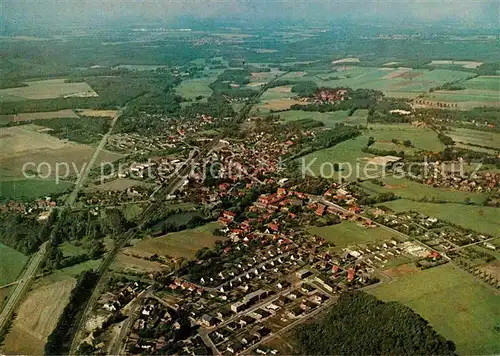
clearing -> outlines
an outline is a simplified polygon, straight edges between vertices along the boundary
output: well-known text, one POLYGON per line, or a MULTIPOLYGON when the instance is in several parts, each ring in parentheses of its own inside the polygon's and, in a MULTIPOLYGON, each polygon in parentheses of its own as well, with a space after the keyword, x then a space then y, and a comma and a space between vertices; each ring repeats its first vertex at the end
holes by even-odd
POLYGON ((400 240, 401 236, 383 228, 378 227, 372 228, 360 226, 357 222, 351 221, 344 221, 339 224, 322 227, 311 227, 308 231, 312 234, 318 235, 337 246, 347 246, 361 243, 397 239, 395 240, 400 240))
POLYGON ((2 286, 14 282, 20 274, 29 258, 17 250, 10 247, 0 243, 0 258, 1 262, 0 267, 0 286, 2 286))
POLYGON ((18 314, 13 323, 12 329, 7 335, 4 342, 3 351, 7 354, 22 354, 41 355, 44 351, 44 346, 48 337, 53 330, 57 323, 58 319, 69 300, 71 292, 76 283, 75 279, 67 277, 62 278, 46 277, 37 282, 17 310, 18 314))
POLYGON ((85 82, 71 83, 66 83, 64 79, 49 79, 51 80, 33 81, 24 82, 29 86, 16 88, 0 89, 0 102, 5 101, 12 101, 30 99, 48 99, 62 97, 95 97, 99 95, 85 82))
POLYGON ((203 96, 205 100, 212 95, 212 89, 208 86, 212 83, 217 79, 217 76, 210 77, 206 77, 202 78, 190 79, 182 81, 180 85, 176 87, 175 91, 184 98, 189 99, 195 100, 199 96, 203 96))
POLYGON ((498 338, 498 332, 494 329, 500 319, 500 310, 498 306, 498 296, 489 288, 474 279, 470 274, 455 267, 451 263, 441 266, 405 275, 391 283, 384 283, 368 292, 385 301, 399 301, 413 309, 425 319, 441 334, 446 338, 453 340, 457 346, 458 354, 498 354, 500 347, 500 338, 498 338))

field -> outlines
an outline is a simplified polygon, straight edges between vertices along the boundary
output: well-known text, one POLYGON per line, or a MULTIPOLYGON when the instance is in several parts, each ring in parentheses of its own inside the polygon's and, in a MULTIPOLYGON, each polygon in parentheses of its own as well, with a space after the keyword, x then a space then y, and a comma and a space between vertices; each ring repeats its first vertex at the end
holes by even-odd
POLYGON ((57 184, 55 180, 45 179, 40 179, 36 178, 34 179, 22 179, 0 180, 0 197, 4 199, 13 199, 13 200, 25 198, 26 199, 34 199, 53 194, 58 194, 70 189, 74 186, 73 183, 65 181, 59 181, 57 184))
POLYGON ((183 81, 180 85, 176 87, 176 93, 187 99, 194 99, 199 96, 203 96, 205 99, 212 94, 212 89, 209 88, 209 84, 210 84, 216 80, 216 76, 210 77, 191 79, 183 81))
POLYGON ((309 229, 309 233, 318 235, 337 246, 346 246, 366 242, 371 242, 395 239, 400 239, 401 237, 385 229, 377 227, 375 228, 371 228, 363 227, 352 221, 345 221, 335 225, 322 227, 313 227, 309 229))
POLYGON ((486 195, 479 193, 450 190, 440 188, 436 188, 415 182, 408 179, 400 179, 391 176, 379 179, 386 185, 382 186, 366 181, 362 182, 360 185, 369 191, 379 193, 392 192, 397 196, 412 200, 420 200, 425 198, 443 202, 463 203, 468 198, 475 204, 480 205, 487 199, 486 195))
MULTIPOLYGON (((407 124, 368 124, 369 129, 365 135, 373 136, 377 142, 374 144, 374 148, 379 148, 375 145, 382 143, 392 144, 391 140, 396 139, 402 142, 409 139, 413 145, 418 149, 429 151, 438 152, 444 150, 444 145, 439 140, 436 133, 432 130, 426 127, 418 127, 407 124)), ((395 149, 398 151, 405 150, 404 145, 398 145, 395 149)), ((380 147, 386 149, 390 147, 380 147)))
POLYGON ((132 179, 126 178, 120 178, 108 181, 101 184, 95 184, 88 188, 89 191, 121 191, 125 190, 134 186, 146 186, 147 183, 140 181, 132 179))
POLYGON ((62 110, 51 112, 43 112, 27 113, 23 113, 12 115, 0 115, 2 120, 6 120, 8 122, 17 122, 37 120, 43 119, 62 118, 79 118, 71 109, 62 110))
POLYGON ((81 109, 77 109, 76 111, 80 116, 95 117, 110 117, 114 119, 118 116, 118 110, 101 110, 81 109))
POLYGON ((492 91, 498 93, 500 90, 500 76, 480 76, 473 78, 460 84, 469 89, 492 91))
POLYGON ((63 254, 64 257, 67 257, 80 255, 88 252, 86 249, 81 246, 78 246, 73 243, 67 242, 63 242, 59 247, 59 248, 63 254))
POLYGON ((52 79, 48 80, 25 82, 29 86, 16 88, 0 89, 0 102, 11 101, 15 101, 29 99, 47 99, 70 96, 87 97, 95 97, 97 95, 88 84, 84 82, 74 83, 65 83, 65 79, 52 79))
POLYGON ((304 119, 310 119, 322 122, 324 123, 326 127, 334 127, 338 123, 342 122, 346 122, 348 111, 338 111, 325 113, 317 112, 312 112, 297 110, 290 110, 288 111, 284 111, 277 114, 279 115, 281 120, 288 122, 304 119))
POLYGON ((478 232, 495 236, 500 236, 500 223, 498 219, 498 209, 493 207, 485 207, 470 205, 450 203, 440 204, 417 202, 404 199, 400 199, 380 204, 398 212, 402 212, 412 210, 418 211, 430 216, 433 216, 452 223, 478 232))
POLYGON ((88 270, 95 269, 100 265, 101 261, 100 259, 96 260, 91 260, 87 261, 68 267, 59 270, 59 274, 58 272, 57 275, 61 275, 60 274, 71 277, 76 277, 82 273, 83 272, 88 270))
POLYGON ((413 309, 425 319, 443 336, 454 341, 457 346, 458 354, 498 354, 500 350, 500 338, 494 329, 500 318, 500 310, 498 306, 498 296, 490 289, 474 279, 471 275, 454 267, 451 263, 412 274, 407 274, 391 283, 386 283, 368 292, 385 301, 399 301, 413 309))
POLYGON ((14 282, 17 278, 23 269, 25 265, 29 258, 20 252, 0 243, 0 258, 1 262, 0 267, 0 286, 14 282))
MULTIPOLYGON (((23 125, 14 127, 0 128, 0 145, 3 149, 0 153, 0 165, 2 168, 2 177, 23 177, 23 167, 26 163, 25 172, 32 173, 36 171, 38 166, 42 177, 56 176, 56 167, 58 163, 62 164, 66 163, 70 168, 70 174, 75 175, 76 171, 80 172, 84 164, 87 164, 95 149, 90 146, 62 140, 43 132, 45 129, 39 126, 33 125, 23 125)), ((107 151, 102 150, 95 164, 103 162, 111 162, 121 157, 121 155, 107 151)), ((61 165, 60 176, 65 175, 65 168, 61 165)))
POLYGON ((157 69, 167 67, 163 65, 141 65, 127 64, 123 64, 115 67, 113 68, 116 69, 123 68, 136 71, 148 71, 155 70, 157 69))
POLYGON ((283 98, 285 99, 277 99, 267 100, 260 103, 255 106, 255 107, 258 111, 267 112, 271 111, 272 110, 277 111, 286 110, 290 109, 290 107, 296 104, 303 105, 307 104, 299 100, 295 99, 283 98))
POLYGON ((203 247, 214 247, 216 241, 223 238, 212 235, 211 231, 217 227, 218 223, 210 223, 196 228, 167 234, 167 235, 155 238, 148 238, 141 241, 134 246, 126 249, 124 252, 142 256, 149 256, 156 254, 174 257, 183 257, 191 259, 194 258, 196 252, 203 247))
POLYGON ((482 62, 468 61, 464 61, 444 60, 434 60, 429 63, 431 65, 438 65, 436 66, 443 65, 456 65, 461 66, 464 68, 474 69, 478 67, 482 64, 482 62))
POLYGON ((260 98, 260 101, 263 102, 271 100, 286 99, 297 96, 296 94, 291 92, 291 86, 281 86, 277 87, 271 88, 265 91, 260 98))
POLYGON ((76 281, 72 278, 67 277, 54 279, 53 277, 47 277, 38 281, 17 310, 18 315, 14 321, 13 326, 10 332, 6 337, 4 342, 3 351, 8 354, 36 354, 41 355, 48 336, 54 328, 57 322, 59 317, 69 300, 70 294, 74 286, 76 281))
MULTIPOLYGON (((459 142, 466 144, 480 145, 495 149, 500 150, 500 134, 495 132, 481 131, 463 128, 453 128, 447 132, 447 135, 451 137, 454 141, 459 142)), ((469 149, 473 149, 476 147, 470 147, 469 149)))

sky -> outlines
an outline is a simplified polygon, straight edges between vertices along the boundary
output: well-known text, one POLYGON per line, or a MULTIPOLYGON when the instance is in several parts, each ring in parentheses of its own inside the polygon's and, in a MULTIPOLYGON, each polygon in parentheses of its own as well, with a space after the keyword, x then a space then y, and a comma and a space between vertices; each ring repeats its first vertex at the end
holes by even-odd
POLYGON ((257 21, 287 20, 297 22, 309 22, 326 23, 341 19, 356 21, 369 20, 396 21, 415 21, 436 22, 454 20, 472 25, 487 22, 497 24, 500 16, 500 1, 495 0, 289 0, 0 0, 0 15, 4 21, 10 24, 57 25, 69 23, 80 24, 103 24, 107 22, 124 20, 140 23, 151 21, 160 21, 166 24, 173 23, 182 16, 200 19, 215 19, 257 21))

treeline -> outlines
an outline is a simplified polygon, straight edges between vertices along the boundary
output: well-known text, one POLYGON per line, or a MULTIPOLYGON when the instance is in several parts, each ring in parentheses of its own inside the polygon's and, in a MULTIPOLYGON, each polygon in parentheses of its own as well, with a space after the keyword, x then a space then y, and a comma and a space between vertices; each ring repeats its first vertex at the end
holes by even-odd
POLYGON ((318 89, 318 88, 317 84, 313 81, 302 81, 292 86, 291 91, 301 97, 312 97, 314 94, 318 89))
POLYGON ((68 354, 71 345, 72 337, 76 330, 74 330, 76 320, 78 319, 78 315, 84 312, 84 307, 90 296, 96 284, 99 277, 99 273, 92 271, 85 271, 78 279, 76 287, 72 290, 69 302, 64 309, 62 314, 59 319, 55 328, 49 336, 44 351, 44 355, 57 355, 68 354))
POLYGON ((438 132, 438 138, 443 144, 447 146, 451 146, 455 144, 454 140, 449 136, 445 135, 445 134, 440 132, 439 134, 438 132))
POLYGON ((424 319, 409 308, 397 302, 391 302, 385 303, 370 295, 360 291, 356 291, 342 294, 337 302, 324 317, 317 321, 300 326, 296 331, 297 345, 299 354, 314 355, 455 355, 455 344, 438 334, 424 319))
POLYGON ((328 148, 334 146, 339 143, 355 137, 360 135, 360 131, 356 127, 350 126, 345 125, 341 123, 336 123, 334 129, 321 131, 317 133, 315 139, 313 140, 311 145, 313 149, 317 150, 318 149, 328 148))

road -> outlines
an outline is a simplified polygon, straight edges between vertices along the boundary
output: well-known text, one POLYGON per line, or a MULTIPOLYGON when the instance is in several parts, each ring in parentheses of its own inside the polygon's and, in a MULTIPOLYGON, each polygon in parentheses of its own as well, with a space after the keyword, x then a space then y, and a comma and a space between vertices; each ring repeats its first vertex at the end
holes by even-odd
POLYGON ((37 270, 44 259, 47 248, 48 242, 43 243, 38 251, 32 257, 27 268, 25 270, 22 276, 19 280, 14 290, 10 296, 2 311, 0 315, 0 330, 3 330, 6 325, 10 319, 20 299, 31 283, 34 277, 37 270))
POLYGON ((68 197, 65 202, 67 207, 71 207, 75 202, 79 192, 83 186, 87 178, 90 171, 94 165, 97 158, 104 147, 114 127, 116 122, 119 114, 115 119, 113 119, 109 129, 107 133, 103 136, 100 142, 83 171, 77 178, 74 189, 73 190, 68 197))

